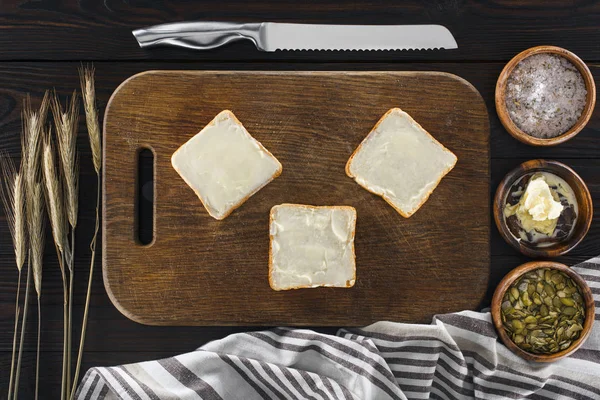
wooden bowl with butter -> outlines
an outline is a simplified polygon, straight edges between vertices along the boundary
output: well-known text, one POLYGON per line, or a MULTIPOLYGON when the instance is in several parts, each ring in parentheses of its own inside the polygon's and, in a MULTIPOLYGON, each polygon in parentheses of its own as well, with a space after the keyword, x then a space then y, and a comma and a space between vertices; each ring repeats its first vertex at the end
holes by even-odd
POLYGON ((552 362, 574 353, 585 341, 591 332, 595 317, 595 304, 591 289, 582 277, 566 265, 560 263, 547 261, 535 261, 526 263, 514 269, 506 275, 495 290, 491 307, 492 319, 500 339, 513 353, 527 360, 539 362, 552 362))
POLYGON ((511 246, 530 257, 555 257, 566 254, 580 243, 588 232, 593 216, 593 207, 591 195, 584 181, 575 171, 566 165, 557 161, 543 160, 526 161, 508 173, 500 183, 496 192, 493 208, 495 223, 501 235, 511 246))
POLYGON ((526 50, 515 56, 503 69, 497 81, 495 93, 496 110, 501 123, 512 136, 523 143, 535 146, 554 146, 571 139, 581 131, 591 118, 596 100, 596 89, 593 76, 586 64, 575 54, 563 48, 552 46, 538 46, 526 50))

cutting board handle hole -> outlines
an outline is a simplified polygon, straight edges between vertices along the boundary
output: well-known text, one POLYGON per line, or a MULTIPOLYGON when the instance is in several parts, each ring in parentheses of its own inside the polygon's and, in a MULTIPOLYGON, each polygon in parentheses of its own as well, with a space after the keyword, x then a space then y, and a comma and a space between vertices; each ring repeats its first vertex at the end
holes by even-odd
POLYGON ((138 152, 138 168, 137 191, 137 214, 136 218, 137 222, 137 239, 141 245, 149 245, 153 243, 154 237, 154 203, 155 199, 154 182, 154 153, 149 147, 143 147, 138 152))

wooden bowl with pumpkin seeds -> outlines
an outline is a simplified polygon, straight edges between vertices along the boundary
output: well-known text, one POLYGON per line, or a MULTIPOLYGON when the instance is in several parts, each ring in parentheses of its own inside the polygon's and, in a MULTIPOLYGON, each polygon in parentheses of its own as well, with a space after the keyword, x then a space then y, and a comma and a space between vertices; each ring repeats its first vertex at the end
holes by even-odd
POLYGON ((584 343, 591 331, 595 314, 594 301, 590 287, 579 275, 566 265, 560 263, 544 261, 524 263, 506 275, 496 289, 492 301, 491 311, 494 324, 503 343, 516 354, 525 359, 540 362, 552 362, 572 354, 584 343))

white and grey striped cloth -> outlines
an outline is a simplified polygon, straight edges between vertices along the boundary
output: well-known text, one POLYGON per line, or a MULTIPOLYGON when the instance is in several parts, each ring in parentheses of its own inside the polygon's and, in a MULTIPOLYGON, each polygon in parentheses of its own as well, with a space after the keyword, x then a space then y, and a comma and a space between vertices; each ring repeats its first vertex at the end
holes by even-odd
MULTIPOLYGON (((196 351, 166 359, 114 367, 98 367, 88 370, 78 389, 76 399, 246 399, 522 399, 600 399, 600 324, 596 324, 591 335, 583 347, 570 357, 551 364, 540 364, 524 361, 512 353, 498 341, 489 312, 463 312, 436 316, 431 325, 414 325, 381 321, 362 329, 342 329, 334 336, 303 329, 279 328, 256 332, 235 334, 207 344, 196 351)), ((596 320, 600 319, 600 257, 573 267, 591 285, 596 301, 596 320)))

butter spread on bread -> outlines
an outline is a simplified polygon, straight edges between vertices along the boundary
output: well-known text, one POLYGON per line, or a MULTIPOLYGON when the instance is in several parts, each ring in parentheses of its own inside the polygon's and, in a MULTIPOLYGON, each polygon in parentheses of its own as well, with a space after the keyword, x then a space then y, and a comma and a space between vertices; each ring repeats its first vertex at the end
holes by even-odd
POLYGON ((397 108, 393 108, 383 116, 351 156, 346 165, 346 174, 367 190, 382 197, 386 201, 404 217, 408 218, 424 204, 442 179, 456 164, 458 158, 424 129, 408 114, 397 108))
POLYGON ((320 207, 295 204, 282 204, 272 207, 270 215, 270 236, 269 281, 271 288, 275 290, 283 290, 305 288, 313 288, 321 286, 336 287, 350 287, 354 285, 356 277, 354 242, 356 218, 356 211, 353 207, 343 206, 320 207))
POLYGON ((179 148, 171 157, 172 165, 182 178, 195 192, 210 215, 216 219, 221 220, 228 216, 231 212, 281 173, 283 167, 278 160, 254 138, 249 133, 231 111, 225 110, 220 113, 204 128, 179 148))

